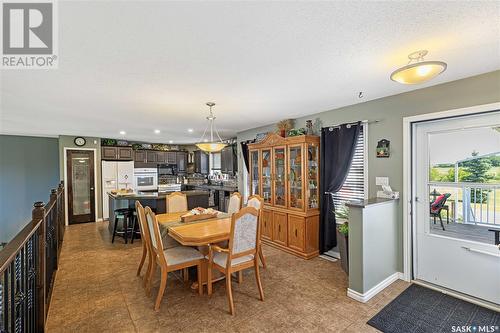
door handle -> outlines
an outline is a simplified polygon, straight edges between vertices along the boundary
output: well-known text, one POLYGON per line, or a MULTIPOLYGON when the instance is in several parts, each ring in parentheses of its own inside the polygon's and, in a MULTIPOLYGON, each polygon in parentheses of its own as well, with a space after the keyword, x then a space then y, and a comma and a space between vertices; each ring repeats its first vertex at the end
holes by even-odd
POLYGON ((486 251, 481 250, 468 247, 462 246, 462 248, 470 252, 473 252, 487 255, 495 257, 500 258, 500 254, 497 254, 486 251))

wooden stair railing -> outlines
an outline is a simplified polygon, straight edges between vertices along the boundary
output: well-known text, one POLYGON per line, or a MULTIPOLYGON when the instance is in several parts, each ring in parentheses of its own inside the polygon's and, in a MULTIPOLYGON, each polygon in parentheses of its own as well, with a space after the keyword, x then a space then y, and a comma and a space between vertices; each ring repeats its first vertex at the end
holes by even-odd
POLYGON ((64 234, 65 222, 64 187, 62 181, 57 188, 51 191, 49 202, 45 205, 41 202, 35 202, 32 212, 32 219, 0 252, 0 333, 37 332, 44 332, 46 319, 56 272, 58 265, 59 254, 64 234))

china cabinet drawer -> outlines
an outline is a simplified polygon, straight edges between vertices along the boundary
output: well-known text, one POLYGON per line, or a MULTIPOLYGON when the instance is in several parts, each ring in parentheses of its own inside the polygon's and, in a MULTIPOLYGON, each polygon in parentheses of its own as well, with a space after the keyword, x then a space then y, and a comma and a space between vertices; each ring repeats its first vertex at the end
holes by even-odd
POLYGON ((276 212, 273 212, 273 241, 278 244, 280 244, 286 246, 287 244, 287 215, 286 213, 278 212, 274 211, 276 212))
POLYGON ((300 216, 290 215, 288 217, 288 246, 293 249, 300 251, 303 251, 305 247, 305 218, 300 216))

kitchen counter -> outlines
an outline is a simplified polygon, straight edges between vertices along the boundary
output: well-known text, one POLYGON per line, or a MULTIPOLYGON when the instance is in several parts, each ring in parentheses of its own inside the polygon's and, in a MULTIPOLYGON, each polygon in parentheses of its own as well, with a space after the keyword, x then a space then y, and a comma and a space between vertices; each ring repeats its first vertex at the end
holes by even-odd
POLYGON ((238 187, 236 186, 216 185, 211 185, 207 184, 197 185, 187 184, 188 187, 196 188, 197 189, 214 190, 219 191, 234 192, 238 191, 238 187))
POLYGON ((185 188, 196 190, 203 190, 211 192, 210 202, 211 206, 215 207, 218 211, 227 211, 229 198, 232 193, 238 191, 238 186, 216 185, 211 185, 207 184, 195 185, 190 184, 188 185, 184 185, 185 188))
MULTIPOLYGON (((108 192, 108 196, 113 198, 117 200, 131 200, 136 199, 134 200, 143 199, 164 199, 172 192, 143 191, 145 192, 136 192, 125 195, 119 195, 108 192)), ((206 191, 196 190, 189 190, 180 192, 185 194, 189 197, 190 196, 207 195, 206 191)))
MULTIPOLYGON (((130 208, 135 209, 135 201, 139 201, 144 207, 148 206, 157 214, 166 213, 166 196, 171 193, 167 192, 163 193, 153 192, 141 192, 124 195, 118 195, 108 192, 109 206, 109 220, 108 229, 111 234, 113 231, 115 220, 114 210, 121 208, 130 208)), ((192 209, 198 207, 208 207, 208 199, 209 195, 208 191, 196 190, 192 190, 190 191, 183 191, 181 192, 187 195, 188 209, 192 209)), ((119 224, 120 230, 122 228, 119 224)))

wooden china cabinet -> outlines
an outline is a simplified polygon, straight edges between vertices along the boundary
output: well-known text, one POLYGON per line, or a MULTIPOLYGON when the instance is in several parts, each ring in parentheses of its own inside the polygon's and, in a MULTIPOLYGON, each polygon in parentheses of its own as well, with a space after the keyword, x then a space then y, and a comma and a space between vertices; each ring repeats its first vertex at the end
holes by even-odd
POLYGON ((250 186, 250 194, 258 194, 264 199, 263 220, 261 225, 263 242, 304 258, 308 259, 319 255, 319 137, 304 135, 284 138, 271 132, 259 143, 249 144, 250 186))

